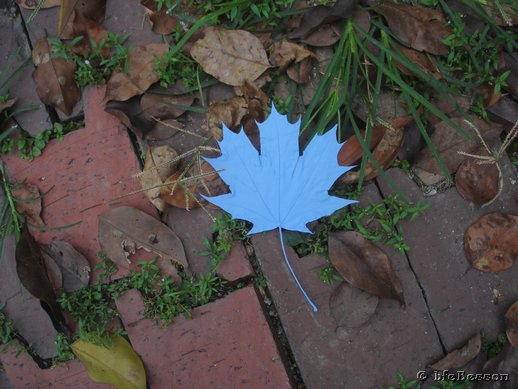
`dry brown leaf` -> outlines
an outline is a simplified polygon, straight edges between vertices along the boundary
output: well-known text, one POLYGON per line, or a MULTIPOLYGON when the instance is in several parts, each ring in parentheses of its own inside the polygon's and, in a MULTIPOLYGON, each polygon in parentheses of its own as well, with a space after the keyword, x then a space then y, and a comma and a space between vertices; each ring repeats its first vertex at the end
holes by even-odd
POLYGON ((154 70, 154 66, 156 58, 161 58, 169 49, 167 44, 150 43, 145 45, 138 46, 131 50, 129 55, 127 72, 119 72, 113 73, 107 85, 104 101, 108 101, 112 100, 123 101, 127 100, 135 95, 144 93, 151 85, 159 80, 159 77, 154 70))
POLYGON ((366 239, 359 233, 352 231, 330 232, 328 243, 328 250, 330 261, 341 276, 353 286, 373 295, 383 298, 388 298, 398 300, 403 307, 405 304, 404 296, 400 280, 395 273, 390 260, 384 252, 372 242, 366 239))
POLYGON ((486 272, 496 272, 505 270, 511 267, 518 257, 518 216, 501 213, 491 213, 481 217, 467 228, 464 239, 464 247, 466 256, 473 268, 486 272))
POLYGON ((182 115, 186 110, 194 101, 195 97, 191 95, 171 96, 151 93, 147 93, 142 96, 140 103, 142 111, 149 117, 155 117, 158 119, 169 119, 176 118, 182 115))
MULTIPOLYGON (((392 162, 393 162, 399 151, 403 142, 404 134, 404 127, 414 120, 409 116, 405 116, 391 120, 388 127, 382 126, 376 126, 373 130, 373 134, 383 132, 383 135, 377 144, 372 153, 375 159, 383 170, 388 169, 392 162)), ((369 180, 378 176, 379 172, 369 159, 365 167, 364 179, 369 180)), ((358 181, 360 175, 359 171, 349 171, 339 179, 340 181, 346 183, 354 183, 358 181)), ((339 151, 339 161, 341 160, 340 155, 346 153, 341 150, 339 151)), ((343 160, 348 160, 347 155, 344 155, 343 160)))
MULTIPOLYGON (((499 182, 499 173, 495 164, 480 164, 475 160, 469 158, 463 161, 457 170, 455 177, 455 184, 458 192, 463 198, 476 204, 481 205, 489 202, 497 195, 499 182)), ((478 152, 477 155, 482 155, 482 152, 478 152)))
POLYGON ((213 137, 218 141, 222 140, 222 123, 226 125, 229 129, 236 131, 240 128, 243 119, 248 112, 248 106, 244 97, 236 97, 223 101, 210 104, 207 116, 208 128, 213 137))
POLYGON ((143 248, 184 267, 189 268, 182 242, 171 229, 153 217, 144 212, 132 207, 122 206, 110 210, 104 213, 99 216, 99 229, 98 238, 102 249, 112 261, 120 266, 128 268, 130 263, 128 257, 136 252, 137 249, 143 248))
POLYGON ((237 96, 244 96, 247 107, 248 112, 247 116, 249 116, 258 122, 262 122, 266 119, 269 100, 269 97, 254 83, 245 82, 243 86, 234 88, 236 92, 237 96))
POLYGON ((510 344, 514 347, 518 349, 518 301, 511 305, 511 306, 507 311, 505 315, 506 334, 510 344))
POLYGON ((316 47, 323 47, 330 46, 337 42, 340 39, 342 30, 342 22, 338 21, 330 24, 325 24, 319 27, 319 28, 304 39, 300 42, 316 47))
POLYGON ((36 57, 35 63, 37 67, 31 75, 36 83, 36 91, 42 102, 50 106, 57 108, 67 115, 70 115, 75 105, 80 100, 80 91, 75 81, 74 76, 76 65, 71 61, 66 61, 61 58, 50 58, 50 46, 46 38, 44 38, 36 43, 33 55, 33 61, 36 57))
MULTIPOLYGON (((468 140, 454 131, 447 122, 441 122, 436 125, 433 133, 431 139, 447 169, 450 173, 454 173, 465 158, 465 156, 458 154, 459 151, 473 154, 479 147, 479 142, 468 140)), ((480 132, 486 143, 491 144, 499 135, 501 131, 501 127, 494 123, 488 124, 477 116, 471 114, 468 119, 480 132)), ((426 148, 421 151, 416 160, 415 166, 420 169, 433 174, 439 175, 443 174, 436 160, 429 149, 430 148, 426 148)), ((450 119, 467 133, 473 135, 471 127, 461 118, 450 119)))
MULTIPOLYGON (((92 48, 91 45, 91 41, 95 42, 97 46, 104 40, 108 38, 108 32, 101 24, 95 21, 85 18, 79 11, 75 16, 73 26, 74 35, 83 37, 84 38, 71 48, 74 52, 83 56, 91 52, 92 48)), ((102 56, 106 58, 109 54, 109 48, 105 46, 102 50, 102 56)))
POLYGON ((62 0, 62 5, 60 9, 58 24, 58 37, 62 39, 70 39, 75 38, 73 26, 76 14, 79 13, 86 18, 99 23, 103 22, 105 16, 106 6, 106 0, 62 0))
POLYGON ((182 171, 177 171, 167 179, 166 183, 170 181, 171 185, 162 187, 160 198, 171 205, 179 208, 190 209, 198 207, 201 204, 207 204, 207 202, 200 194, 208 196, 215 196, 228 193, 228 188, 211 166, 207 162, 203 161, 199 164, 195 163, 185 175, 182 171), (182 178, 196 177, 202 175, 204 177, 197 178, 185 183, 177 183, 175 186, 174 182, 182 178))
POLYGON ((4 103, 0 104, 0 113, 4 110, 9 108, 13 106, 16 101, 16 99, 9 99, 4 103))
POLYGON ((160 187, 166 180, 170 176, 175 172, 178 165, 178 161, 171 163, 167 163, 174 160, 179 155, 171 146, 165 145, 164 146, 152 147, 148 147, 145 158, 145 162, 144 169, 139 176, 142 189, 153 188, 144 192, 145 194, 152 203, 160 212, 164 212, 166 205, 164 201, 159 198, 161 189, 160 187))
POLYGON ((438 371, 440 371, 460 368, 464 366, 476 357, 477 357, 481 350, 482 346, 482 340, 480 334, 478 334, 469 339, 468 343, 464 346, 449 353, 443 358, 439 361, 429 366, 431 368, 438 371))
POLYGON ((308 83, 311 79, 313 67, 313 62, 311 58, 305 58, 299 63, 292 64, 288 67, 287 72, 288 77, 297 83, 304 84, 308 83))
POLYGON ((174 32, 178 23, 178 19, 175 17, 167 14, 167 8, 164 6, 162 6, 159 12, 158 9, 157 2, 153 0, 140 0, 140 4, 146 8, 146 15, 147 13, 152 24, 152 31, 158 34, 166 35, 174 32))
POLYGON ((275 42, 272 46, 269 58, 272 65, 276 67, 284 68, 293 63, 293 62, 298 63, 305 59, 309 57, 316 58, 315 54, 300 45, 290 42, 285 39, 279 42, 275 42))
MULTIPOLYGON (((409 49, 401 45, 397 45, 397 47, 407 59, 427 74, 437 79, 441 79, 442 76, 439 70, 435 59, 429 55, 425 53, 421 52, 411 49, 409 49)), ((398 68, 402 73, 411 76, 416 76, 416 74, 412 71, 407 68, 402 64, 396 61, 395 62, 398 68)))
POLYGON ((204 38, 197 40, 191 47, 190 53, 194 60, 200 64, 205 72, 213 76, 220 81, 229 85, 236 86, 242 85, 246 81, 252 82, 258 78, 262 73, 270 67, 266 53, 259 39, 249 32, 242 30, 230 30, 214 27, 209 27, 204 30, 204 38))
POLYGON ((39 227, 43 227, 45 224, 40 216, 42 209, 40 193, 37 186, 25 182, 15 186, 12 191, 12 195, 15 200, 15 205, 17 212, 26 217, 28 224, 39 227))
MULTIPOLYGON (((344 166, 351 166, 361 158, 363 154, 363 150, 361 145, 356 135, 352 135, 352 136, 348 138, 340 149, 338 155, 338 161, 339 165, 344 166)), ((373 126, 372 131, 369 150, 372 150, 376 147, 383 137, 386 129, 382 126, 373 126)), ((364 140, 365 133, 364 131, 362 134, 364 140)))
POLYGON ((432 54, 439 55, 444 55, 448 53, 449 49, 442 41, 453 33, 449 28, 443 15, 440 11, 430 8, 414 4, 397 4, 385 2, 375 6, 374 10, 378 13, 384 16, 392 32, 402 41, 419 51, 426 51, 432 54))
MULTIPOLYGON (((16 3, 21 7, 27 9, 31 9, 31 10, 36 8, 40 2, 40 0, 16 0, 16 3)), ((61 6, 62 2, 62 0, 44 0, 40 7, 43 9, 51 8, 54 7, 61 6)))
POLYGON ((378 305, 378 297, 369 294, 359 289, 349 286, 346 282, 342 282, 333 292, 329 299, 329 303, 332 316, 335 320, 337 327, 355 328, 360 327, 368 321, 374 314, 378 305))

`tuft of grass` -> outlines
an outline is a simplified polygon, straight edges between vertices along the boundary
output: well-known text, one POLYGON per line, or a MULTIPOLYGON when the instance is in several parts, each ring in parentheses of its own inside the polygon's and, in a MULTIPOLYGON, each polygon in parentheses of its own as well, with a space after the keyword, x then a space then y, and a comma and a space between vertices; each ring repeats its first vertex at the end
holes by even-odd
MULTIPOLYGON (((13 327, 11 322, 5 315, 2 311, 5 306, 5 303, 0 303, 0 344, 3 344, 4 346, 8 346, 14 335, 13 327)), ((0 349, 0 352, 4 350, 0 349)))

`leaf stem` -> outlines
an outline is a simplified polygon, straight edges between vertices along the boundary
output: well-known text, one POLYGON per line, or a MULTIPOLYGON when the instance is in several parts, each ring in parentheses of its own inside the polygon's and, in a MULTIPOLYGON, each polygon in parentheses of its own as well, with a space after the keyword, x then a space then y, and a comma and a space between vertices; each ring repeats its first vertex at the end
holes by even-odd
POLYGON ((281 246, 284 256, 285 261, 297 285, 306 299, 312 308, 314 312, 318 312, 318 308, 317 307, 312 301, 307 294, 299 281, 287 257, 287 256, 284 245, 282 231, 282 227, 278 227, 279 232, 279 236, 281 244, 281 246))

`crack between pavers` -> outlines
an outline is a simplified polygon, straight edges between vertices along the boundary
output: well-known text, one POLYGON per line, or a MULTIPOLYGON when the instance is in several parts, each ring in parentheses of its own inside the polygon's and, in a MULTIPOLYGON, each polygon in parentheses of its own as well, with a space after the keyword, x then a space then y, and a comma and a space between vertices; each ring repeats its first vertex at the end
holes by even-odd
MULTIPOLYGON (((413 266, 413 265, 408 254, 405 250, 403 253, 406 259, 408 265, 420 290, 428 313, 433 325, 439 341, 442 350, 444 354, 448 353, 447 349, 444 344, 443 339, 439 330, 436 319, 432 311, 426 291, 426 290, 422 283, 421 283, 417 273, 413 266)), ((377 180, 378 179, 373 179, 374 183, 376 187, 381 198, 384 200, 386 197, 381 188, 377 180)), ((395 224, 394 227, 399 234, 400 231, 395 224)))

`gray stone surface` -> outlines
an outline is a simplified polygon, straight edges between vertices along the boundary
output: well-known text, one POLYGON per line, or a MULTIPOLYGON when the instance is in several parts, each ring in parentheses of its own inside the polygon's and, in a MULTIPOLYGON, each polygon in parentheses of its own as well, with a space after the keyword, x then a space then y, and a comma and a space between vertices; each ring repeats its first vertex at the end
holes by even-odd
MULTIPOLYGON (((380 300, 376 313, 362 327, 351 329, 338 327, 330 312, 329 297, 338 284, 328 287, 318 277, 317 270, 327 262, 315 254, 298 259, 292 248, 286 247, 288 256, 301 282, 318 307, 320 312, 314 313, 297 288, 284 262, 277 231, 254 235, 252 239, 258 260, 261 266, 295 358, 307 388, 378 388, 382 385, 387 386, 394 383, 396 371, 411 378, 428 363, 441 357, 443 352, 418 284, 405 257, 389 247, 382 246, 393 262, 394 268, 402 283, 407 305, 403 310, 395 300, 380 300)), ((379 195, 374 185, 368 185, 361 200, 365 202, 379 201, 379 195)))
POLYGON ((0 388, 5 389, 13 389, 13 387, 6 374, 1 364, 0 365, 0 388))
MULTIPOLYGON (((445 192, 425 199, 416 185, 400 169, 391 169, 386 173, 413 201, 422 200, 428 203, 430 207, 425 214, 413 222, 402 222, 401 226, 405 240, 411 246, 409 257, 427 297, 442 340, 448 351, 458 346, 476 332, 482 330, 491 338, 504 331, 504 315, 510 304, 518 299, 518 267, 516 263, 511 269, 498 273, 485 273, 471 268, 465 256, 463 246, 464 233, 467 227, 483 215, 494 212, 505 212, 518 215, 518 185, 509 161, 505 158, 502 165, 505 176, 505 186, 501 197, 491 205, 485 208, 476 206, 460 197, 455 188, 450 188, 445 192)), ((384 194, 392 193, 391 188, 380 179, 380 186, 384 194)))
POLYGON ((11 18, 0 11, 0 60, 0 85, 17 69, 23 66, 9 82, 7 88, 11 97, 16 99, 16 103, 11 112, 32 106, 35 108, 15 115, 16 120, 22 128, 31 134, 35 135, 43 130, 51 127, 51 123, 44 104, 40 100, 36 92, 36 85, 32 78, 34 67, 31 60, 31 51, 28 40, 25 34, 20 17, 11 18))

